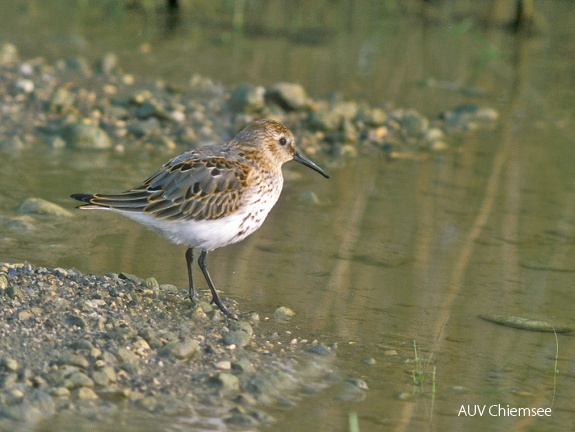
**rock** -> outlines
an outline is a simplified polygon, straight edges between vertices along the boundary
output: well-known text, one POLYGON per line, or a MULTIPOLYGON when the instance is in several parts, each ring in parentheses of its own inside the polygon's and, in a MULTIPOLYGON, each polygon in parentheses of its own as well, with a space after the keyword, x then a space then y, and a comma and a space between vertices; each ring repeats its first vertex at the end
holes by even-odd
POLYGON ((240 383, 239 378, 234 375, 229 373, 221 372, 216 375, 212 378, 212 382, 221 387, 225 391, 237 391, 240 387, 240 383))
POLYGON ((107 338, 119 341, 127 341, 131 339, 136 336, 136 332, 132 329, 127 327, 115 327, 106 332, 107 338))
POLYGON ((368 388, 367 383, 362 379, 357 379, 353 378, 345 381, 342 390, 338 396, 338 400, 347 401, 359 402, 365 399, 368 388))
POLYGON ((246 358, 235 361, 235 362, 232 363, 232 369, 240 371, 249 374, 255 373, 255 366, 246 358))
POLYGON ((0 388, 7 389, 13 386, 18 380, 18 374, 14 372, 10 372, 12 373, 7 373, 2 375, 0 378, 0 388))
POLYGON ((265 88, 261 86, 256 87, 246 83, 242 83, 237 86, 231 94, 229 104, 232 111, 239 112, 252 113, 261 111, 264 106, 264 100, 265 88))
POLYGON ((225 345, 234 345, 237 347, 244 347, 248 345, 251 341, 251 336, 243 330, 232 330, 224 335, 223 340, 225 345))
POLYGON ((34 83, 32 80, 26 79, 21 79, 16 83, 15 87, 25 93, 31 93, 34 91, 35 87, 34 83))
POLYGON ((150 349, 150 346, 146 340, 142 338, 140 338, 138 339, 132 343, 132 348, 135 350, 146 350, 150 349))
POLYGON ((233 322, 229 327, 231 331, 242 331, 246 333, 251 336, 253 335, 253 329, 251 325, 248 322, 244 321, 236 321, 238 322, 233 322))
POLYGON ((375 107, 376 108, 371 108, 362 106, 358 110, 356 117, 356 120, 360 121, 371 127, 379 127, 384 125, 387 120, 387 115, 383 109, 375 107))
POLYGON ((0 289, 2 290, 6 289, 8 285, 8 281, 6 276, 0 274, 0 289))
POLYGON ((446 126, 450 129, 454 129, 473 130, 480 126, 484 126, 490 127, 498 120, 499 114, 495 109, 488 107, 480 107, 470 104, 463 104, 450 111, 443 112, 440 116, 445 122, 446 126))
POLYGON ((4 291, 5 295, 12 299, 18 298, 19 299, 23 299, 24 297, 24 293, 19 287, 15 285, 12 285, 7 287, 4 291))
POLYGON ((94 382, 89 376, 82 372, 75 372, 66 379, 64 381, 64 387, 70 389, 74 389, 80 387, 88 387, 93 388, 94 382))
POLYGON ((53 396, 54 397, 62 398, 66 398, 70 397, 71 393, 70 390, 65 387, 55 387, 49 390, 49 394, 53 396))
POLYGON ((333 351, 324 344, 322 343, 318 343, 313 345, 309 348, 309 352, 317 355, 324 356, 329 356, 334 355, 333 351))
POLYGON ((113 53, 106 53, 99 60, 97 65, 97 69, 102 73, 108 75, 112 73, 117 67, 118 61, 118 56, 113 53))
POLYGON ((355 118, 358 112, 358 104, 353 101, 338 101, 332 106, 331 111, 337 116, 344 119, 349 120, 355 118))
POLYGON ((88 322, 86 321, 84 317, 76 315, 69 315, 67 318, 68 323, 72 326, 75 326, 84 329, 84 328, 88 328, 89 326, 88 322))
POLYGON ((93 400, 98 399, 98 395, 90 388, 86 387, 82 387, 78 388, 77 393, 76 395, 78 399, 83 400, 93 400))
POLYGON ((86 369, 89 367, 89 363, 87 359, 83 355, 76 353, 70 352, 72 353, 66 353, 62 355, 58 362, 59 364, 64 365, 78 366, 82 369, 86 369))
POLYGON ((134 113, 138 118, 143 119, 147 119, 151 117, 155 117, 161 119, 171 119, 169 113, 157 102, 153 100, 147 100, 140 105, 135 109, 134 113))
POLYGON ((4 65, 6 64, 15 63, 19 61, 19 57, 18 52, 16 46, 10 43, 3 43, 0 47, 0 64, 4 65))
POLYGON ((18 370, 20 366, 19 365, 18 361, 12 358, 8 357, 3 357, 1 358, 0 359, 0 367, 5 370, 7 371, 11 371, 13 372, 18 370))
POLYGON ((104 387, 108 385, 110 381, 109 380, 107 374, 101 370, 92 371, 91 378, 96 386, 104 387))
POLYGON ((82 56, 76 56, 65 59, 65 67, 73 71, 80 72, 89 77, 92 73, 90 65, 86 57, 82 56))
POLYGON ((230 370, 232 366, 230 361, 220 361, 215 364, 215 366, 216 368, 222 370, 230 370))
POLYGON ((124 272, 122 272, 117 276, 121 279, 130 281, 137 285, 140 285, 143 281, 143 279, 131 274, 124 272))
POLYGON ((141 138, 152 135, 160 131, 159 125, 149 121, 142 121, 135 123, 129 124, 127 127, 127 131, 131 134, 137 138, 141 138))
POLYGON ((249 382, 248 386, 251 391, 267 398, 280 393, 294 385, 293 381, 287 373, 279 370, 276 370, 265 373, 261 373, 252 378, 249 382))
POLYGON ((157 280, 153 277, 148 277, 150 278, 146 278, 142 283, 142 287, 143 286, 146 288, 155 290, 159 289, 159 285, 157 280))
POLYGON ((77 122, 75 123, 70 123, 64 127, 61 133, 69 148, 87 150, 94 150, 107 149, 112 147, 112 143, 107 133, 98 126, 85 124, 77 122))
POLYGON ((151 396, 146 396, 136 401, 136 405, 141 408, 149 412, 155 412, 158 406, 158 402, 156 398, 151 396))
POLYGON ((274 316, 276 320, 281 321, 289 320, 290 319, 296 315, 296 313, 292 310, 284 306, 279 306, 274 312, 274 316))
POLYGON ((402 126, 409 135, 415 136, 419 136, 425 133, 429 127, 429 123, 428 119, 416 111, 414 110, 405 110, 400 120, 402 126))
POLYGON ((55 402, 50 395, 42 391, 38 390, 33 390, 28 396, 23 406, 27 409, 36 409, 41 413, 41 417, 48 418, 54 415, 56 410, 55 402))
POLYGON ((119 348, 117 351, 116 356, 118 360, 120 363, 131 364, 136 364, 139 362, 139 358, 136 354, 129 350, 125 348, 119 348))
POLYGON ((340 122, 340 117, 336 114, 330 111, 321 109, 322 110, 314 111, 310 112, 308 116, 307 122, 310 129, 325 132, 331 132, 336 130, 340 122))
POLYGON ((170 342, 164 346, 164 348, 160 351, 160 355, 168 355, 180 360, 187 359, 193 357, 199 353, 200 349, 199 345, 196 341, 188 339, 181 340, 183 341, 178 340, 170 342))
POLYGON ((294 83, 281 82, 273 85, 266 90, 265 97, 266 102, 274 103, 278 105, 286 111, 300 111, 305 110, 309 107, 308 98, 305 89, 301 85, 294 83))
POLYGON ((74 111, 74 105, 76 100, 76 96, 72 93, 65 87, 57 87, 54 91, 49 102, 49 109, 53 112, 59 114, 67 114, 74 111))
POLYGON ((55 204, 43 199, 31 197, 24 200, 18 207, 17 211, 22 214, 49 215, 61 217, 72 217, 73 213, 55 204))

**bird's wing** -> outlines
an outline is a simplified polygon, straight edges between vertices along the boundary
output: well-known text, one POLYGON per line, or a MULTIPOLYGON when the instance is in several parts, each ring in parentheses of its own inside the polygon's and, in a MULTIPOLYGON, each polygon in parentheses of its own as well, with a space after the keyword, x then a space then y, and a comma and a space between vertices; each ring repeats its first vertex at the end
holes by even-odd
POLYGON ((252 168, 248 165, 228 160, 222 156, 214 156, 207 158, 201 158, 190 152, 188 157, 177 157, 160 168, 140 185, 122 193, 113 195, 96 194, 92 196, 78 195, 78 199, 88 204, 84 208, 102 207, 121 211, 146 213, 159 219, 174 220, 211 220, 223 217, 237 210, 249 184, 252 168))

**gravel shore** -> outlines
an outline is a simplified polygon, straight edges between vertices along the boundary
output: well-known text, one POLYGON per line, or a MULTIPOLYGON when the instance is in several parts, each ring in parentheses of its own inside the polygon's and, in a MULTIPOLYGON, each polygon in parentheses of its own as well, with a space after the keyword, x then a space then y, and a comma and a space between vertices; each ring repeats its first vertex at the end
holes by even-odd
POLYGON ((328 365, 336 350, 317 341, 307 341, 289 331, 289 310, 280 309, 270 323, 260 322, 257 314, 250 314, 235 322, 227 319, 207 302, 201 301, 192 305, 185 290, 169 285, 161 285, 153 278, 141 279, 129 274, 97 276, 83 274, 77 270, 37 268, 29 264, 0 264, 0 430, 7 430, 38 425, 53 417, 80 416, 105 424, 120 410, 132 409, 142 417, 151 412, 156 416, 181 416, 200 423, 217 421, 243 428, 272 420, 261 408, 272 405, 291 406, 303 393, 311 394, 323 388, 337 376, 328 365))

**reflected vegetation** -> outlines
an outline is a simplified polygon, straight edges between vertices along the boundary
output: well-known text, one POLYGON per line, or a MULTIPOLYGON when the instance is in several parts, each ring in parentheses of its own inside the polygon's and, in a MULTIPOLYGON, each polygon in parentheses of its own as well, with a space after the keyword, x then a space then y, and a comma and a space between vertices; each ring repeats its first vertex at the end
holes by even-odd
MULTIPOLYGON (((244 308, 258 310, 264 317, 283 304, 298 313, 281 331, 291 330, 338 343, 338 368, 351 377, 364 379, 369 387, 361 401, 344 397, 340 387, 307 399, 304 406, 276 412, 278 431, 348 431, 349 413, 356 413, 360 430, 565 430, 573 424, 575 348, 571 334, 557 334, 558 360, 554 335, 504 327, 479 319, 480 314, 516 316, 574 326, 575 150, 572 68, 575 10, 564 2, 537 3, 538 12, 554 25, 535 37, 508 32, 501 26, 479 26, 487 12, 473 2, 441 2, 423 17, 420 2, 293 2, 246 2, 242 16, 208 2, 180 2, 181 15, 166 24, 164 15, 144 2, 136 9, 91 5, 73 9, 71 19, 61 22, 65 2, 54 1, 51 17, 40 1, 4 3, 6 36, 14 38, 23 58, 40 55, 52 59, 81 54, 93 60, 109 50, 118 54, 124 71, 174 82, 186 82, 194 72, 234 85, 244 81, 263 86, 279 81, 300 82, 315 99, 334 93, 375 105, 414 108, 431 117, 463 103, 495 107, 501 115, 495 130, 463 131, 449 136, 449 149, 415 158, 390 160, 385 153, 360 150, 357 158, 319 161, 331 174, 330 182, 315 181, 291 166, 282 197, 260 230, 244 242, 212 253, 210 265, 215 284, 244 308), (470 404, 553 409, 552 417, 458 417, 460 406, 470 404)), ((76 267, 88 273, 128 272, 185 287, 183 251, 133 223, 111 214, 76 215, 73 222, 40 221, 33 233, 3 232, 1 260, 26 260, 49 267, 76 267)), ((71 209, 68 195, 81 189, 108 191, 131 186, 162 163, 166 155, 149 153, 124 154, 43 150, 3 156, 1 213, 13 215, 19 202, 33 194, 71 209)), ((513 19, 513 12, 496 12, 513 19)))

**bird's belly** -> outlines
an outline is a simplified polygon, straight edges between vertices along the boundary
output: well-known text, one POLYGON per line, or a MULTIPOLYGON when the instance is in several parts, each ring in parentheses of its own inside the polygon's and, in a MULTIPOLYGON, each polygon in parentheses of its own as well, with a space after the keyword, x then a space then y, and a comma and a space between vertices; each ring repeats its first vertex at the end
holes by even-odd
POLYGON ((277 197, 270 196, 251 205, 242 206, 235 212, 219 219, 205 220, 180 220, 172 221, 155 218, 151 215, 143 213, 119 212, 123 215, 143 225, 164 237, 177 244, 183 244, 189 247, 195 247, 205 249, 209 251, 243 240, 259 228, 262 224, 277 200, 277 197))

